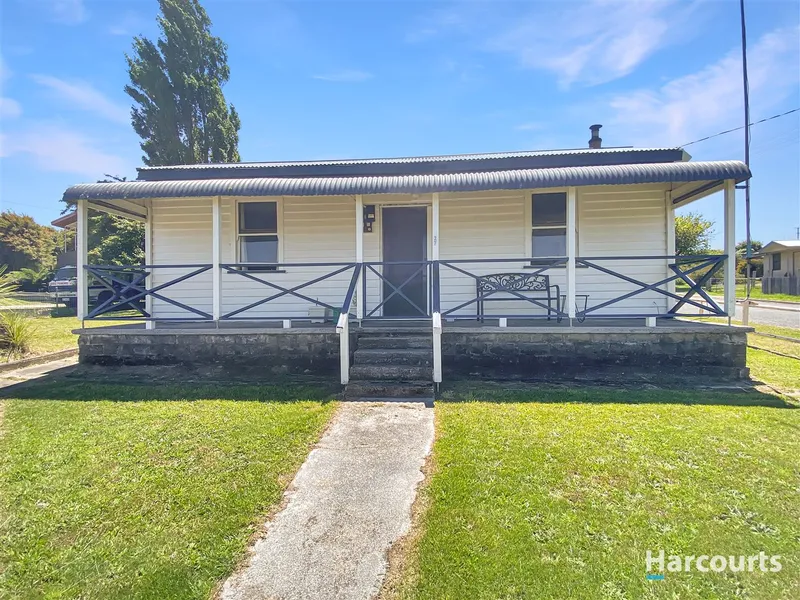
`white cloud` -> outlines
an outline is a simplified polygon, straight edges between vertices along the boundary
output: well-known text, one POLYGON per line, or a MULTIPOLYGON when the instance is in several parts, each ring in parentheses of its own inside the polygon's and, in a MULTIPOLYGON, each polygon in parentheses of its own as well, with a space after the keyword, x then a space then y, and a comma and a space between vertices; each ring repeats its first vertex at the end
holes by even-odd
POLYGON ((16 101, 10 98, 4 97, 0 97, 0 120, 8 120, 18 118, 22 113, 21 105, 16 101))
POLYGON ((89 111, 107 120, 122 124, 128 124, 130 120, 130 108, 111 100, 87 83, 83 82, 69 82, 49 75, 31 75, 31 78, 39 84, 55 92, 60 99, 78 108, 89 111))
POLYGON ((69 25, 74 25, 82 23, 88 19, 88 13, 83 0, 43 0, 50 12, 50 16, 53 21, 69 25))
MULTIPOLYGON (((695 73, 671 80, 657 89, 642 89, 614 97, 610 103, 613 113, 613 122, 628 131, 630 140, 638 145, 659 144, 682 144, 739 124, 742 112, 741 52, 736 48, 720 60, 695 73)), ((775 30, 762 36, 748 51, 748 64, 752 119, 768 115, 764 112, 775 107, 797 89, 800 78, 800 50, 797 43, 800 28, 793 27, 775 30)))
POLYGON ((695 2, 679 2, 675 0, 591 0, 562 2, 526 3, 456 3, 448 9, 433 11, 405 37, 408 43, 421 43, 438 36, 456 34, 464 36, 479 50, 510 55, 524 68, 539 69, 553 72, 563 88, 576 83, 594 85, 614 80, 629 74, 654 53, 666 45, 679 42, 694 31, 692 16, 696 17, 695 2))
POLYGON ((125 173, 130 171, 130 166, 120 157, 106 152, 99 148, 96 141, 78 132, 67 129, 59 125, 40 124, 23 131, 6 132, 0 140, 0 156, 8 157, 18 155, 24 155, 32 159, 36 166, 43 171, 69 173, 89 179, 99 178, 104 173, 125 173))
POLYGON ((533 11, 489 38, 486 45, 488 49, 513 55, 525 67, 548 70, 556 73, 560 86, 567 87, 575 83, 593 85, 610 81, 627 75, 656 51, 668 44, 676 42, 676 24, 686 19, 692 6, 677 7, 671 0, 658 2, 635 0, 594 0, 586 3, 570 3, 566 11, 560 3, 557 10, 533 11))
POLYGON ((331 82, 344 83, 356 83, 365 81, 374 77, 371 73, 360 70, 350 69, 340 70, 312 76, 315 79, 331 82))
POLYGON ((18 118, 22 113, 21 105, 16 101, 2 95, 5 87, 5 82, 12 77, 12 73, 6 64, 2 56, 0 54, 0 120, 8 120, 18 118))

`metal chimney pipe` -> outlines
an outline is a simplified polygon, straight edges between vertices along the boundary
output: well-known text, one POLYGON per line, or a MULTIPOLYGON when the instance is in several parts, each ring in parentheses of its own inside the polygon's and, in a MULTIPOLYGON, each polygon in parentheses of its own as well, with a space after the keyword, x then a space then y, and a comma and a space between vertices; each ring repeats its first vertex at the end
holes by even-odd
POLYGON ((602 144, 602 139, 599 135, 599 131, 603 125, 598 124, 590 125, 590 129, 592 137, 589 141, 589 148, 594 149, 600 149, 602 144))

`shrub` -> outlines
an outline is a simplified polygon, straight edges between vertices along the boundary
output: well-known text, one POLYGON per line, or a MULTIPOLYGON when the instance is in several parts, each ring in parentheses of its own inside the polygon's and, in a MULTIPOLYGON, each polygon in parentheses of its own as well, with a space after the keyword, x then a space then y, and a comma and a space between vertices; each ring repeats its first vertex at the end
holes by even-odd
POLYGON ((12 273, 6 273, 7 269, 7 265, 0 265, 0 300, 8 297, 18 289, 18 284, 15 275, 12 273))
POLYGON ((36 333, 36 322, 32 319, 16 311, 5 311, 0 314, 0 348, 9 355, 23 355, 30 351, 33 340, 34 341, 36 333))
POLYGON ((52 276, 53 272, 49 267, 44 267, 40 269, 24 268, 11 275, 16 275, 16 278, 23 291, 34 292, 42 291, 52 276))

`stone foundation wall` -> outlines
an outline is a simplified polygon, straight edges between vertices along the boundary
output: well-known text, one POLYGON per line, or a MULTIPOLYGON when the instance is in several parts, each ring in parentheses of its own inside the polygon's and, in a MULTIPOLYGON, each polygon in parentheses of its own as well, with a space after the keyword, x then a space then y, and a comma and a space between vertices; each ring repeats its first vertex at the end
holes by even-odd
POLYGON ((79 359, 81 363, 117 365, 169 364, 206 365, 257 366, 274 373, 299 373, 328 374, 339 377, 339 338, 335 331, 291 330, 274 329, 267 332, 197 331, 168 332, 150 331, 98 333, 83 329, 79 338, 79 359))
POLYGON ((668 330, 656 328, 649 330, 638 329, 629 331, 607 330, 601 332, 573 331, 569 333, 517 332, 513 330, 450 331, 442 334, 443 373, 502 379, 529 378, 565 375, 572 376, 604 370, 648 370, 674 376, 684 373, 705 374, 734 378, 746 377, 746 330, 719 327, 701 331, 685 329, 668 330))
MULTIPOLYGON (((685 373, 732 378, 746 377, 746 328, 709 327, 701 330, 688 328, 620 329, 553 331, 506 329, 445 329, 442 338, 443 375, 445 379, 459 377, 481 377, 493 379, 529 379, 590 376, 594 372, 611 369, 623 373, 635 370, 675 377, 685 373)), ((339 377, 339 339, 334 330, 273 329, 267 332, 221 330, 215 331, 155 331, 102 332, 89 329, 80 331, 79 352, 81 362, 95 364, 165 364, 255 366, 273 373, 307 373, 339 377)), ((358 329, 351 332, 351 351, 357 350, 358 329)))

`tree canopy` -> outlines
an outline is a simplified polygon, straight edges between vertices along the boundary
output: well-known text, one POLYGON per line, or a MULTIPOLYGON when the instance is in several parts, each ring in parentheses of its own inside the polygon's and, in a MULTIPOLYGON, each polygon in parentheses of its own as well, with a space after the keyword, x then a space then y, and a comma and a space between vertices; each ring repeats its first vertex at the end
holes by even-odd
POLYGON ((44 268, 52 268, 56 262, 56 253, 58 241, 58 234, 53 228, 41 225, 35 222, 33 218, 25 215, 19 215, 11 211, 0 212, 0 265, 8 265, 9 269, 13 271, 25 268, 31 268, 37 270, 44 268))
POLYGON ((144 37, 134 37, 132 56, 126 56, 131 84, 124 89, 135 102, 132 112, 132 123, 135 131, 142 138, 143 162, 150 166, 239 161, 238 142, 240 119, 233 105, 227 105, 222 89, 230 74, 227 62, 227 44, 211 34, 211 21, 198 0, 159 0, 160 14, 157 19, 161 34, 156 43, 144 37))
MULTIPOLYGON (((742 257, 746 257, 747 243, 745 239, 736 244, 736 251, 737 255, 742 257)), ((763 245, 760 241, 755 240, 751 240, 751 253, 756 254, 762 249, 763 245)))
POLYGON ((90 264, 113 265, 135 265, 144 263, 144 224, 133 220, 102 213, 90 215, 88 246, 88 256, 90 264))
POLYGON ((699 213, 690 212, 684 215, 676 215, 675 220, 675 246, 677 255, 695 255, 708 253, 710 249, 710 239, 713 232, 714 223, 706 219, 699 213))

